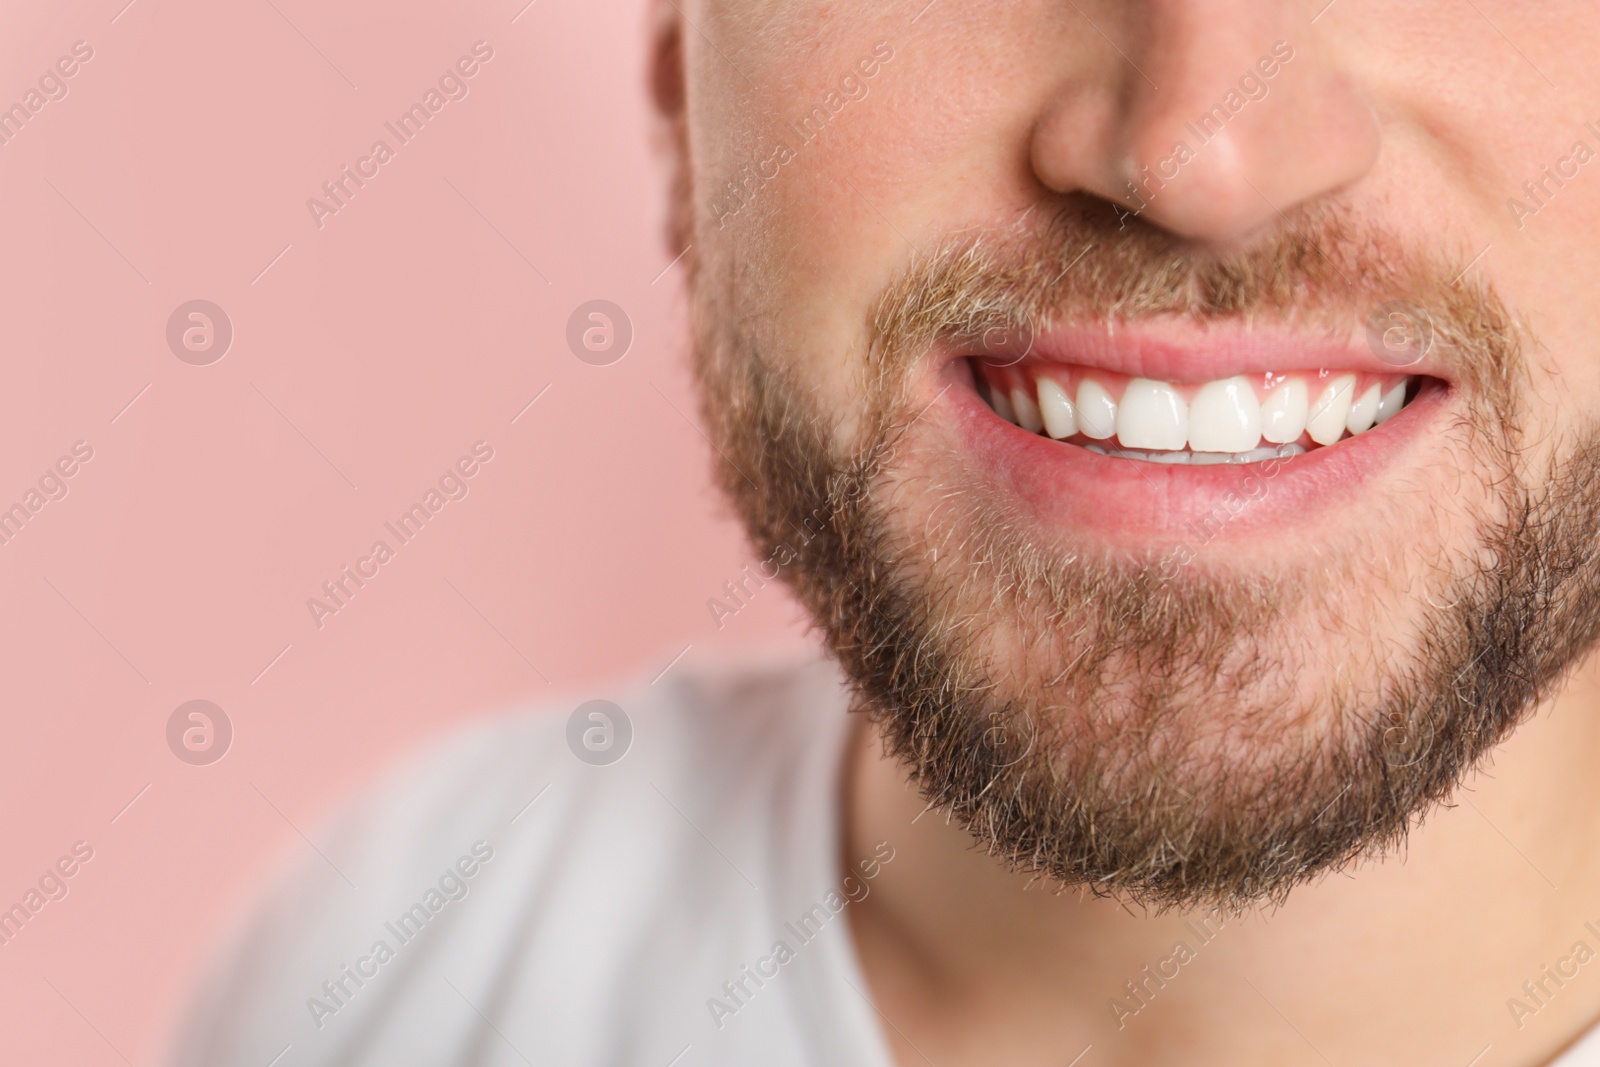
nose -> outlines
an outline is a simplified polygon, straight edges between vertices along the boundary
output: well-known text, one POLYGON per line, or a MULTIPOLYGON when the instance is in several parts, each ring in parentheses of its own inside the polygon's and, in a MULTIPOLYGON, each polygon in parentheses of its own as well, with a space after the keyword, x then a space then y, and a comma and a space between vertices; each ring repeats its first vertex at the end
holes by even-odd
POLYGON ((1185 238, 1214 242, 1237 240, 1298 206, 1352 183, 1372 169, 1380 145, 1375 113, 1338 64, 1336 55, 1298 5, 1274 0, 1143 0, 1109 6, 1085 4, 1077 9, 1084 33, 1099 41, 1105 52, 1093 71, 1068 80, 1034 123, 1030 156, 1036 177, 1056 193, 1086 192, 1127 207, 1148 222, 1185 238))

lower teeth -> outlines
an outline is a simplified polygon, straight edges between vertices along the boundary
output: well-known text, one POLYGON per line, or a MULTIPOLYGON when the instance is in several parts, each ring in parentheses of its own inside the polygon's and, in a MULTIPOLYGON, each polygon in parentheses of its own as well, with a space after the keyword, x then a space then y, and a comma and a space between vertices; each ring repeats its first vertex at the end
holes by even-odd
POLYGON ((1287 458, 1304 454, 1308 449, 1297 443, 1288 443, 1283 445, 1262 447, 1241 453, 1196 453, 1188 451, 1154 452, 1107 447, 1095 444, 1088 444, 1081 446, 1089 451, 1112 457, 1167 464, 1189 465, 1244 464, 1262 462, 1276 458, 1287 458))

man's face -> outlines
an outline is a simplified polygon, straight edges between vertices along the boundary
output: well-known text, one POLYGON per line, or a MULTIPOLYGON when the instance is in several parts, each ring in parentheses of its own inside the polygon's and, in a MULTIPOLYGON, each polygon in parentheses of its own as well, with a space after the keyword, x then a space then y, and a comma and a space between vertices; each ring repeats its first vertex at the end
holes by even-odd
POLYGON ((693 263, 697 363, 729 493, 811 610, 893 750, 927 793, 1011 862, 1159 905, 1272 898, 1325 869, 1392 844, 1535 704, 1594 641, 1600 584, 1588 559, 1600 507, 1600 365, 1592 336, 1600 262, 1600 77, 1589 60, 1598 30, 1579 5, 1309 3, 912 0, 909 4, 679 1, 684 99, 677 227, 693 263))

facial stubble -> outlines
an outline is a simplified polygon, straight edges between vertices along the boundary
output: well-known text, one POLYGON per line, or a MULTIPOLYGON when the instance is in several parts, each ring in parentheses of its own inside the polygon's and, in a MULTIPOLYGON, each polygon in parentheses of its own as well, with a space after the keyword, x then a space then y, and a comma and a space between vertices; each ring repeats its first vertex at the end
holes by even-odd
POLYGON ((793 355, 770 359, 745 329, 734 290, 694 272, 697 377, 719 455, 720 480, 760 551, 795 557, 783 571, 841 666, 856 701, 927 801, 969 830, 980 846, 1013 867, 1151 908, 1249 907, 1363 858, 1387 853, 1505 739, 1600 636, 1600 576, 1592 549, 1600 521, 1600 439, 1591 429, 1530 471, 1518 422, 1527 339, 1491 289, 1459 282, 1453 263, 1423 254, 1333 208, 1298 211, 1281 233, 1242 252, 1205 255, 1142 223, 1080 208, 951 242, 907 267, 883 293, 864 329, 859 430, 847 449, 793 355), (1171 564, 1171 557, 1080 553, 1040 534, 1024 511, 980 478, 929 479, 921 453, 939 447, 916 429, 928 399, 926 356, 935 342, 1025 333, 1049 321, 1126 322, 1158 317, 1339 331, 1375 305, 1396 299, 1426 318, 1461 404, 1439 453, 1486 488, 1440 523, 1461 542, 1429 544, 1427 531, 1376 529, 1406 546, 1408 586, 1395 590, 1350 551, 1305 575, 1171 564), (1403 638, 1302 604, 1327 605, 1338 582, 1396 597, 1403 638))

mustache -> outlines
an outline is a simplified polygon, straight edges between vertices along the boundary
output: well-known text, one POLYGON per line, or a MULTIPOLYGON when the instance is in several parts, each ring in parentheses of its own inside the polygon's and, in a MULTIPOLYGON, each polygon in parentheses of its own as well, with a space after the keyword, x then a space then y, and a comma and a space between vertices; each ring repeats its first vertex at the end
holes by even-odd
POLYGON ((1451 248, 1425 248, 1357 215, 1350 207, 1327 201, 1297 206, 1281 215, 1281 225, 1245 246, 1218 249, 1183 239, 1105 201, 1076 198, 1050 211, 1033 208, 1010 227, 953 235, 917 257, 886 286, 871 314, 869 360, 880 385, 904 378, 929 346, 938 340, 982 344, 987 337, 1028 337, 1049 326, 1129 323, 1166 316, 1203 323, 1288 326, 1346 339, 1364 327, 1381 337, 1389 313, 1403 314, 1427 336, 1428 354, 1453 384, 1503 408, 1508 405, 1529 339, 1470 255, 1451 248))

